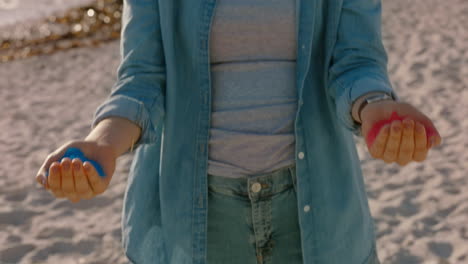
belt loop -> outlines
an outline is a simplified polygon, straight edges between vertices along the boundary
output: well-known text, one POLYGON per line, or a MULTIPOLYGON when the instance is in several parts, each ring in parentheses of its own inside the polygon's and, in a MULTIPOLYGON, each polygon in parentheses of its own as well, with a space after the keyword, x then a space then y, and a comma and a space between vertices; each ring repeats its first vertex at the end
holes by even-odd
POLYGON ((250 201, 254 201, 256 200, 256 196, 255 193, 252 192, 251 187, 252 180, 251 178, 247 178, 246 184, 248 196, 250 200, 250 201))
POLYGON ((296 169, 295 165, 293 166, 288 168, 290 173, 290 177, 291 176, 294 188, 294 189, 296 192, 297 194, 296 178, 296 171, 295 167, 296 169))

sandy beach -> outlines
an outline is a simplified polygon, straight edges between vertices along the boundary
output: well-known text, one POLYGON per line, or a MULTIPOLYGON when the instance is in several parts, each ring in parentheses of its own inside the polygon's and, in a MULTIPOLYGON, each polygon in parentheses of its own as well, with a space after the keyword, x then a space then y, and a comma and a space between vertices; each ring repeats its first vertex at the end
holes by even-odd
MULTIPOLYGON (((123 197, 132 156, 126 155, 119 158, 116 172, 108 189, 103 195, 74 204, 65 199, 57 199, 35 182, 34 176, 48 154, 69 140, 82 139, 88 134, 95 109, 108 95, 115 80, 119 59, 119 41, 114 41, 97 46, 73 49, 0 64, 0 152, 3 157, 0 161, 0 264, 115 264, 127 263, 121 247, 120 223, 123 197)), ((404 167, 373 159, 367 151, 362 138, 356 138, 371 209, 376 225, 378 253, 382 263, 401 264, 468 264, 468 191, 468 141, 463 131, 468 131, 468 88, 468 0, 411 0, 384 0, 383 29, 383 40, 388 53, 390 79, 401 99, 415 106, 431 118, 442 135, 443 143, 429 153, 427 160, 421 163, 411 163, 404 167)))

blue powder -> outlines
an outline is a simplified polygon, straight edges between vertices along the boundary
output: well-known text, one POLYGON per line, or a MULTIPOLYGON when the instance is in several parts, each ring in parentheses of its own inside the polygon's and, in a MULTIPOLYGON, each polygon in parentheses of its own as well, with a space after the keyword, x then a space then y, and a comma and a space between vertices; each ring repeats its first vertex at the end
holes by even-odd
MULTIPOLYGON (((94 167, 98 173, 100 177, 105 177, 105 175, 102 168, 99 164, 99 163, 93 160, 89 159, 86 158, 81 150, 77 148, 69 148, 65 153, 60 160, 60 162, 66 157, 71 159, 72 161, 75 157, 76 158, 80 159, 83 163, 86 161, 90 162, 94 167)), ((48 175, 48 171, 46 171, 46 178, 48 175)))

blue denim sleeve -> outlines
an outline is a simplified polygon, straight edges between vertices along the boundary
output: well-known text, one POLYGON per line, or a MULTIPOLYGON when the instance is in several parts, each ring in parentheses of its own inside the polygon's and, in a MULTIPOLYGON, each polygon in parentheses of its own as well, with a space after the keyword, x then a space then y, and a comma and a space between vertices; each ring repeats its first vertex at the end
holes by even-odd
POLYGON ((166 79, 165 61, 160 26, 158 1, 150 0, 124 0, 120 48, 121 61, 117 71, 117 79, 108 98, 96 109, 91 127, 93 129, 102 119, 112 116, 116 116, 128 119, 138 125, 142 130, 140 138, 135 144, 134 149, 141 144, 155 143, 157 137, 157 130, 161 128, 165 110, 164 102, 166 79))
POLYGON ((381 0, 343 0, 337 32, 337 37, 329 70, 329 90, 330 94, 336 103, 336 109, 339 120, 356 136, 361 136, 360 125, 353 120, 351 113, 351 107, 353 102, 360 96, 370 92, 379 91, 386 92, 399 99, 397 95, 393 90, 387 72, 387 55, 382 42, 381 31, 381 0))

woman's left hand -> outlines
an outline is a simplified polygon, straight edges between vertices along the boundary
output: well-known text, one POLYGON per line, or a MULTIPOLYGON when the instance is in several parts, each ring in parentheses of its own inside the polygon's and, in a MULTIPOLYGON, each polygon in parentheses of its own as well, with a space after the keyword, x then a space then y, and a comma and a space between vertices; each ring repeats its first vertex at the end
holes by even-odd
POLYGON ((430 148, 441 144, 441 136, 430 119, 411 105, 407 103, 398 102, 387 100, 368 104, 364 107, 361 113, 361 118, 362 122, 361 131, 364 138, 366 138, 373 125, 377 122, 383 120, 388 120, 394 111, 400 116, 405 116, 404 121, 395 120, 390 123, 383 126, 378 133, 376 138, 371 146, 367 146, 372 157, 383 160, 387 163, 397 162, 401 167, 412 161, 420 162, 426 159, 428 152, 430 148), (426 131, 434 131, 433 135, 427 140, 426 131))

